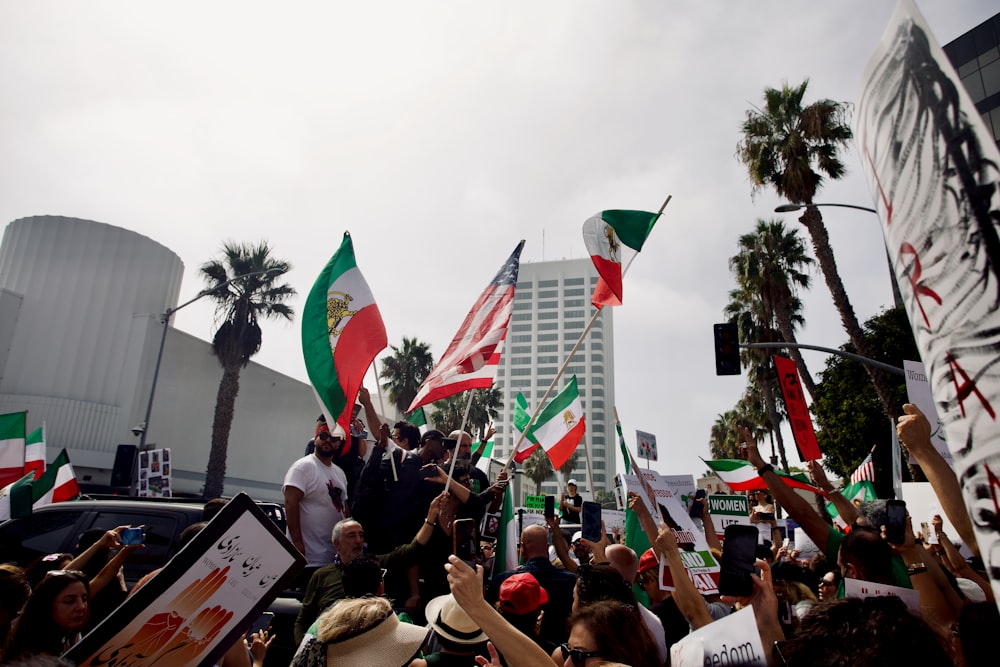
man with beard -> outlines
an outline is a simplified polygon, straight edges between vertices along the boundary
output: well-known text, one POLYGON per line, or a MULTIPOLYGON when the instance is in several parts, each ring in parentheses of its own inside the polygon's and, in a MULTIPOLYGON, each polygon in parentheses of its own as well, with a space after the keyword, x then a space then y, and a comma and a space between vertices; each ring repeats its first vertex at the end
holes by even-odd
POLYGON ((345 437, 344 429, 336 423, 332 432, 325 422, 317 425, 314 453, 294 461, 285 476, 282 490, 285 504, 288 536, 296 548, 305 556, 307 564, 299 580, 306 584, 316 569, 333 561, 337 551, 329 538, 336 523, 350 514, 347 503, 347 479, 343 470, 332 462, 335 454, 343 444, 345 437))

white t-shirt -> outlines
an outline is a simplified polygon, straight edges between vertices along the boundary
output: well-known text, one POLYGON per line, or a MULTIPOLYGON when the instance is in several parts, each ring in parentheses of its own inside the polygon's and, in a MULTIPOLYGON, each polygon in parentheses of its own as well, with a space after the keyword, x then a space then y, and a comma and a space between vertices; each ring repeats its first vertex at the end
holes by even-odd
POLYGON ((322 566, 333 562, 336 552, 331 540, 333 526, 344 517, 347 506, 347 478, 341 468, 335 464, 325 465, 313 453, 295 461, 289 469, 284 479, 283 488, 290 486, 302 490, 303 496, 299 504, 299 522, 307 566, 322 566))
POLYGON ((657 646, 659 660, 661 664, 665 663, 669 657, 669 653, 665 640, 665 632, 661 621, 657 615, 639 603, 639 610, 643 620, 649 632, 657 646))

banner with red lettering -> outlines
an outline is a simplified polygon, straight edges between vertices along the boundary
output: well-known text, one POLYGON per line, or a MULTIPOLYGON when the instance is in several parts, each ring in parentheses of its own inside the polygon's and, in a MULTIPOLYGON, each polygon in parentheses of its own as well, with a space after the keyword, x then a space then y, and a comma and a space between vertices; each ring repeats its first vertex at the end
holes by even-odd
POLYGON ((1000 505, 1000 429, 996 420, 1000 402, 1000 307, 1000 153, 964 86, 913 3, 907 0, 899 4, 865 72, 855 116, 855 134, 891 259, 944 431, 985 566, 1000 601, 1000 524, 984 516, 1000 505))
POLYGON ((789 422, 800 458, 803 462, 822 458, 808 409, 794 360, 774 355, 773 359, 781 386, 789 422))

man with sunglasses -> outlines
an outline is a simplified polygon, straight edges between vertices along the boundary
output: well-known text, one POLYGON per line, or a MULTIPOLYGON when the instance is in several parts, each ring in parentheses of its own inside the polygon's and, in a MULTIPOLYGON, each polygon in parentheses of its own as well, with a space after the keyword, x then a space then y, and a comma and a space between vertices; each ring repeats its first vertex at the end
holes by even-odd
POLYGON ((333 462, 334 456, 343 444, 346 436, 342 427, 336 423, 332 432, 326 422, 318 422, 316 431, 314 452, 295 461, 286 473, 282 489, 285 504, 288 536, 297 549, 305 556, 307 563, 300 580, 305 583, 316 569, 333 561, 337 551, 329 538, 335 524, 350 514, 348 506, 347 478, 342 469, 333 462))

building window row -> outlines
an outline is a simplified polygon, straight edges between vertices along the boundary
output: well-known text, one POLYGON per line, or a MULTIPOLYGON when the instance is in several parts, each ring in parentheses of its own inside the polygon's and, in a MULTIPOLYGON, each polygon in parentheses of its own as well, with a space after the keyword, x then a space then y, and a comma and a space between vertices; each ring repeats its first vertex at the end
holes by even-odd
POLYGON ((532 318, 532 314, 529 312, 526 313, 522 312, 516 312, 511 315, 511 321, 530 321, 532 318))
POLYGON ((553 287, 559 287, 559 280, 540 280, 538 284, 540 288, 553 287))

